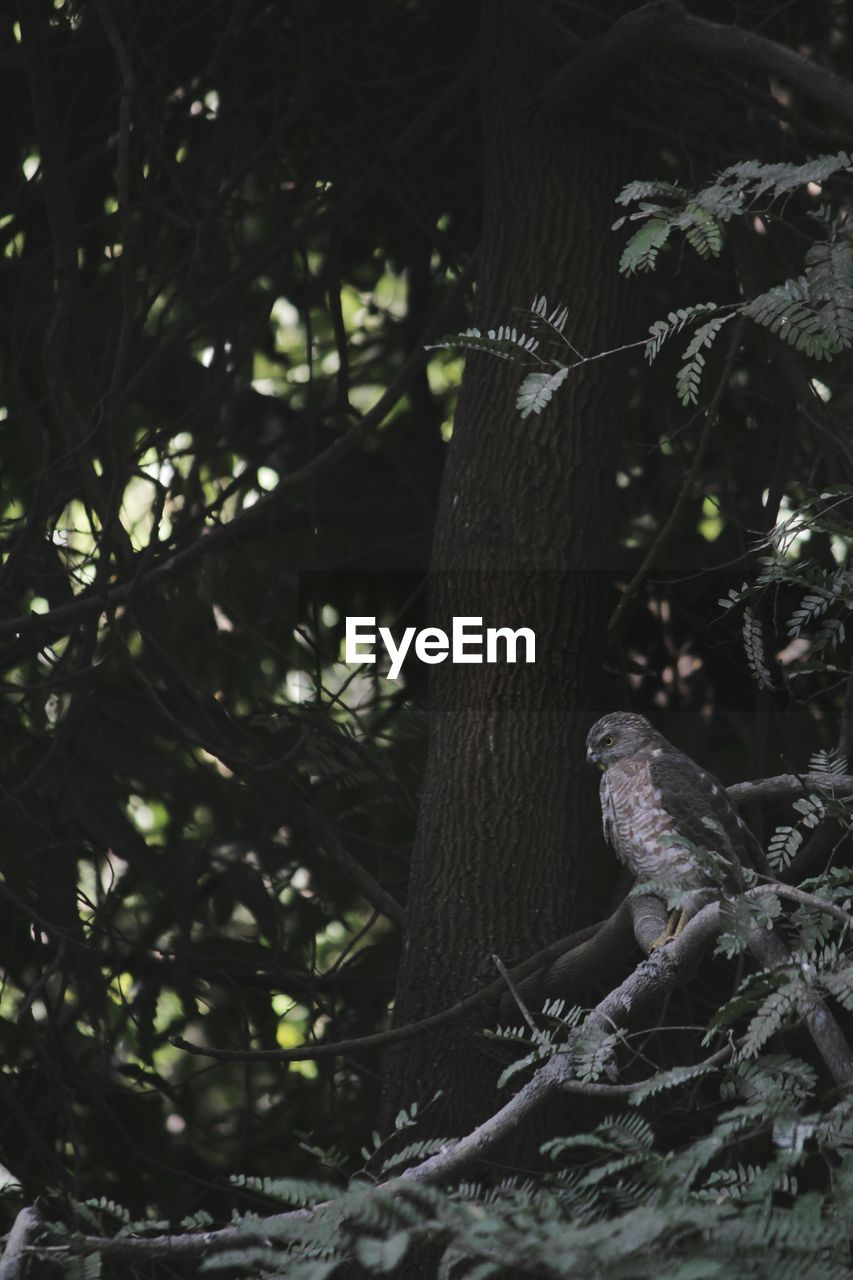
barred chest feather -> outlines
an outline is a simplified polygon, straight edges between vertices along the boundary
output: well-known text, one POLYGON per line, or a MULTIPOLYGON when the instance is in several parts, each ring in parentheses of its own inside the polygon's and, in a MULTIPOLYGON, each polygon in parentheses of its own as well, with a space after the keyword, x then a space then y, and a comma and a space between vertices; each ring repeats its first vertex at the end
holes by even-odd
POLYGON ((665 798, 650 780, 650 752, 639 752, 611 765, 601 776, 600 794, 605 838, 639 881, 659 878, 676 878, 689 887, 706 884, 706 877, 697 866, 689 848, 678 844, 679 833, 665 805, 665 798))

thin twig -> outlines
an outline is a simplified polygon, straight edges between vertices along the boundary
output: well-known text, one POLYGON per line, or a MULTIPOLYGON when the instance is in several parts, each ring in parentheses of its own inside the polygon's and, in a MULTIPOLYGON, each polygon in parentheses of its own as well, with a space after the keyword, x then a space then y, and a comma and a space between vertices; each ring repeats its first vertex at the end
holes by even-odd
POLYGON ((105 0, 95 0, 98 16, 119 67, 122 83, 119 111, 119 125, 117 147, 117 197, 122 239, 120 267, 122 302, 120 327, 114 360, 110 390, 110 400, 115 413, 117 396, 123 383, 129 358, 134 322, 134 307, 136 290, 135 271, 135 249, 130 201, 130 145, 131 121, 135 81, 133 65, 112 12, 105 0))
POLYGON ((846 766, 849 762, 851 745, 851 719, 853 719, 853 670, 847 676, 844 702, 842 709, 838 742, 838 752, 843 758, 846 766))
MULTIPOLYGON (((500 977, 453 1005, 422 1020, 373 1034, 339 1041, 304 1045, 290 1049, 272 1050, 227 1050, 193 1044, 179 1037, 172 1038, 171 1043, 188 1053, 221 1061, 257 1060, 262 1061, 298 1061, 344 1055, 382 1048, 427 1034, 452 1022, 463 1018, 501 994, 506 982, 500 977)), ((511 976, 516 982, 546 966, 561 956, 588 941, 626 909, 623 903, 608 920, 588 927, 545 947, 511 970, 511 976)))
POLYGON ((530 1012, 521 997, 508 971, 497 954, 493 953, 491 958, 506 984, 524 1020, 531 1032, 534 1039, 539 1043, 548 1043, 547 1038, 537 1026, 530 1012))
MULTIPOLYGON (((572 1079, 564 1081, 560 1088, 562 1092, 573 1094, 605 1098, 623 1098, 630 1097, 639 1090, 653 1090, 658 1079, 664 1079, 669 1072, 661 1072, 635 1083, 609 1084, 572 1079)), ((736 1042, 730 1042, 697 1064, 682 1064, 698 1074, 722 1065, 732 1058, 738 1047, 736 1042)))
POLYGON ((443 330, 473 272, 476 259, 472 259, 462 273, 458 276, 422 333, 417 344, 390 385, 369 411, 332 442, 327 449, 297 470, 281 478, 273 490, 236 518, 213 528, 206 528, 193 543, 158 563, 132 582, 124 582, 96 595, 85 593, 73 602, 41 614, 28 614, 0 621, 0 634, 37 633, 40 645, 47 637, 64 634, 81 619, 122 603, 138 588, 154 585, 178 575, 212 552, 266 530, 284 501, 311 481, 328 472, 346 457, 380 425, 409 389, 412 380, 430 360, 425 345, 443 330))

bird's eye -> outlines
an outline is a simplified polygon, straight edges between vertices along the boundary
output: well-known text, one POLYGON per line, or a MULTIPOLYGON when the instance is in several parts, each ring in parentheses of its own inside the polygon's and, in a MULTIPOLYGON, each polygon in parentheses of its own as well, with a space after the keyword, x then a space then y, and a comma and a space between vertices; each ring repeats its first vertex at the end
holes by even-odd
POLYGON ((606 735, 602 740, 603 745, 608 747, 613 745, 615 740, 612 735, 606 735))

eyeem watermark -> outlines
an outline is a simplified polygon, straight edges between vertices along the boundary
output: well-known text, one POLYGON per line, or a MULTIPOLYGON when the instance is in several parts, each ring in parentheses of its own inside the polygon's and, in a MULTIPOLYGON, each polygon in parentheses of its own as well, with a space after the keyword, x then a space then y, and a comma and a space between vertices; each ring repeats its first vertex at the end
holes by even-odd
POLYGON ((349 663, 376 663, 377 657, 374 646, 378 637, 390 657, 389 678, 397 681, 404 661, 414 640, 414 654, 420 661, 430 665, 440 663, 449 658, 451 662, 474 664, 506 662, 513 664, 518 661, 519 643, 523 646, 523 661, 528 664, 535 663, 536 638, 532 629, 524 627, 515 630, 506 627, 482 629, 483 617, 453 617, 451 636, 441 628, 428 627, 419 631, 414 627, 406 628, 398 645, 387 627, 376 628, 376 618, 369 616, 346 617, 345 634, 345 661, 349 663))

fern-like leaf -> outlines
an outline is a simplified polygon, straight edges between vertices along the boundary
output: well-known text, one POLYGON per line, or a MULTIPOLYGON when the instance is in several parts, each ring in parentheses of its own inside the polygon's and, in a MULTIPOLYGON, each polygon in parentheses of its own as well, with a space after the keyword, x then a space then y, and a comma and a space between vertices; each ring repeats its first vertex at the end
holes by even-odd
POLYGON ((690 202, 679 220, 679 225, 684 229, 686 239, 693 249, 703 258, 718 257, 722 249, 723 238, 719 221, 711 212, 695 203, 690 202))
POLYGON ((669 312, 665 320, 655 321, 651 327, 644 351, 647 360, 652 363, 659 354, 664 343, 699 316, 718 310, 718 304, 709 302, 697 304, 669 312))
POLYGON ((531 308, 531 312, 556 333, 562 337, 568 314, 568 306, 558 305, 549 312, 546 297, 538 294, 534 299, 531 308))
POLYGON ((809 773, 824 773, 830 781, 835 776, 844 776, 847 771, 847 765, 844 753, 834 746, 828 750, 818 750, 809 757, 808 769, 809 773))
POLYGON ((740 1059, 753 1057, 760 1051, 770 1038, 778 1032, 790 1014, 796 1007, 798 998, 802 993, 802 984, 797 978, 786 982, 766 996, 759 1006, 749 1026, 739 1054, 740 1059))
POLYGON ((743 313, 782 338, 799 351, 815 359, 829 359, 840 351, 839 345, 823 326, 821 317, 811 300, 807 278, 803 276, 774 287, 744 304, 743 313))
POLYGON ((747 606, 744 611, 743 630, 743 641, 748 664, 758 687, 764 689, 771 689, 775 687, 765 656, 765 645, 763 628, 761 622, 754 614, 751 608, 747 606))
POLYGON ((516 407, 520 412, 522 419, 526 419, 531 414, 540 414, 550 401, 555 391, 562 385, 569 373, 568 367, 563 366, 553 373, 531 372, 525 377, 517 394, 516 407))
POLYGON ((432 344, 428 344, 426 350, 445 349, 485 352, 498 358, 517 362, 523 359, 525 355, 535 353, 539 345, 539 339, 519 331, 515 326, 501 325, 494 329, 489 329, 485 334, 478 328, 472 327, 459 334, 449 335, 432 344))
POLYGON ((781 825, 776 827, 767 848, 767 856, 770 867, 775 871, 782 871, 793 861, 803 843, 803 834, 798 828, 787 825, 781 825))
POLYGON ((642 200, 648 200, 651 196, 676 198, 683 197, 687 194, 683 187, 656 180, 641 180, 631 182, 625 186, 616 198, 616 203, 626 206, 642 200))
POLYGON ((667 241, 677 223, 675 215, 662 212, 649 217, 642 227, 630 238, 624 249, 619 262, 619 269, 622 274, 631 275, 639 271, 649 271, 654 268, 659 251, 667 241))
POLYGON ((631 1102, 636 1105, 657 1094, 702 1077, 717 1069, 706 1064, 698 1064, 693 1066, 680 1066, 661 1072, 637 1085, 630 1097, 631 1102))
POLYGON ((853 343, 853 244, 845 237, 813 245, 806 255, 806 277, 810 295, 817 306, 819 319, 824 332, 839 349, 849 349, 853 343))
POLYGON ((724 315, 714 315, 696 330, 682 357, 686 362, 679 370, 676 381, 676 392, 681 403, 685 405, 697 403, 702 372, 705 364, 705 358, 703 351, 711 346, 723 325, 733 318, 734 312, 724 315))

